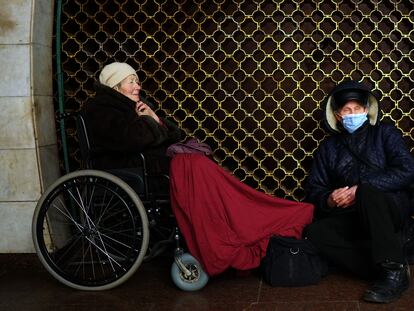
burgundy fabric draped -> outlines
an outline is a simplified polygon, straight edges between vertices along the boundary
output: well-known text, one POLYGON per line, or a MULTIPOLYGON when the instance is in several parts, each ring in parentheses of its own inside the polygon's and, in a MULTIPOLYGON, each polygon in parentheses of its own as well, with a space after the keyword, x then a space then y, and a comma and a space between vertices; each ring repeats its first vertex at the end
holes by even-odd
POLYGON ((241 270, 251 269, 259 266, 261 258, 264 256, 270 236, 274 234, 300 238, 304 227, 311 222, 313 211, 313 205, 274 197, 251 188, 240 181, 204 155, 198 154, 177 154, 170 163, 170 184, 172 207, 181 232, 184 237, 191 254, 200 261, 206 271, 210 276, 215 275, 231 267, 241 270))

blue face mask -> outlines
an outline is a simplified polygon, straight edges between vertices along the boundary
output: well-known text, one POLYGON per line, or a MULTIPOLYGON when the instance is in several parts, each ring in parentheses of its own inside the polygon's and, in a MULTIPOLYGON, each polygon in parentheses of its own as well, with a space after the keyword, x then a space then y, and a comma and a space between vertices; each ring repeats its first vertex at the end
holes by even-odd
POLYGON ((358 129, 367 119, 367 113, 362 113, 358 114, 349 114, 342 116, 342 123, 344 128, 350 133, 352 133, 358 129))

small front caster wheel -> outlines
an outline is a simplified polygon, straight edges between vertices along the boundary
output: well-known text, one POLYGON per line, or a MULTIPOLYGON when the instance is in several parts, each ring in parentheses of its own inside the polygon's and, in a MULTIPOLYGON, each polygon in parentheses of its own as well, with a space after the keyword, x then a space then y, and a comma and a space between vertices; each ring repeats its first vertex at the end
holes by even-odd
POLYGON ((203 269, 198 261, 192 256, 188 253, 185 253, 174 259, 176 261, 172 264, 171 271, 171 276, 173 281, 176 286, 182 290, 187 291, 195 291, 199 290, 204 287, 207 283, 209 278, 203 269))

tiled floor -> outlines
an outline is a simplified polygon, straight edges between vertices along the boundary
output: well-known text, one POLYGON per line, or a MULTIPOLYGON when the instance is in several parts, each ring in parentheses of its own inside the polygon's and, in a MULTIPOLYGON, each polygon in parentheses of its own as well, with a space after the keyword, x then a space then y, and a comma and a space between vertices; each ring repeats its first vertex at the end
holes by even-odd
POLYGON ((171 258, 163 257, 142 265, 129 281, 114 289, 102 292, 87 292, 74 290, 63 285, 53 279, 42 267, 34 254, 18 255, 4 255, 0 256, 0 310, 20 310, 24 311, 45 310, 72 311, 143 310, 147 311, 164 310, 206 310, 219 311, 223 310, 280 311, 402 311, 414 311, 414 287, 409 290, 398 302, 382 305, 364 303, 360 298, 368 283, 346 275, 336 273, 328 276, 318 285, 299 288, 272 288, 262 281, 258 275, 252 274, 245 276, 236 275, 233 270, 211 279, 205 288, 197 292, 183 292, 174 287, 169 276, 171 258))

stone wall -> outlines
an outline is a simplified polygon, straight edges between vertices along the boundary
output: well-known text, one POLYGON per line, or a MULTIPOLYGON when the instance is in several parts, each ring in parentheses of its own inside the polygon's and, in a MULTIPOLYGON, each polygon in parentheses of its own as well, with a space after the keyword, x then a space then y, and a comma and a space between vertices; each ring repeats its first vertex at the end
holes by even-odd
POLYGON ((52 78, 52 60, 53 0, 0 0, 0 113, 0 169, 0 253, 10 253, 33 252, 33 246, 31 236, 31 219, 37 201, 45 187, 56 179, 59 173, 53 103, 52 78))

